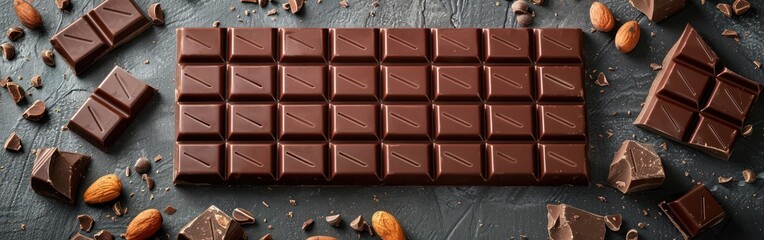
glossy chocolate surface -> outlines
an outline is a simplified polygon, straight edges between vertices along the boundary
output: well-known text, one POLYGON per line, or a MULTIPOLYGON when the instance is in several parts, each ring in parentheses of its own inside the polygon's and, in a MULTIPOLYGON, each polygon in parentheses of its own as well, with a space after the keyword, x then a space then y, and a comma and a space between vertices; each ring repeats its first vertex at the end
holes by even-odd
POLYGON ((574 29, 337 29, 188 28, 178 30, 178 60, 174 183, 182 184, 380 185, 587 185, 589 177, 583 79, 582 33, 574 29))
POLYGON ((686 239, 691 239, 703 231, 716 225, 724 219, 726 214, 723 208, 705 186, 701 185, 697 185, 677 200, 670 202, 662 202, 658 205, 684 237, 686 239))
POLYGON ((31 175, 31 187, 38 194, 56 199, 69 204, 74 204, 76 201, 80 182, 84 179, 90 160, 89 156, 73 153, 61 151, 54 147, 52 148, 42 148, 37 150, 31 175))

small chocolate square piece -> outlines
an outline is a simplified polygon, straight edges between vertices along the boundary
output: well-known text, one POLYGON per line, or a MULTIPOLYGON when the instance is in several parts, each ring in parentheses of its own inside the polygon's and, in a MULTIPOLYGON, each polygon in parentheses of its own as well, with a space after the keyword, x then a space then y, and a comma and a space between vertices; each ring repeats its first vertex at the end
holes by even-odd
POLYGON ((176 30, 178 46, 177 54, 178 62, 181 63, 223 63, 225 59, 226 45, 224 39, 226 39, 226 33, 225 29, 215 28, 181 28, 176 30))
POLYGON ((231 217, 213 205, 212 205, 186 225, 179 231, 177 239, 182 240, 211 239, 230 239, 234 240, 243 239, 247 239, 247 235, 241 227, 240 223, 231 218, 231 217))
POLYGON ((276 39, 275 41, 276 29, 270 28, 228 28, 228 62, 235 63, 250 63, 254 62, 269 63, 273 63, 275 60, 276 39))
POLYGON ((623 142, 621 148, 617 151, 611 164, 608 179, 608 183, 625 194, 640 191, 657 188, 663 183, 665 176, 662 163, 660 158, 651 147, 639 143, 635 141, 628 140, 623 142))
POLYGON ((280 62, 301 63, 322 63, 326 62, 326 57, 327 53, 326 46, 327 46, 326 42, 327 30, 318 28, 294 29, 283 29, 279 29, 280 55, 280 62))
POLYGON ((260 143, 256 144, 244 143, 229 143, 226 147, 227 154, 226 171, 227 181, 240 184, 247 184, 251 185, 260 184, 274 184, 277 176, 274 175, 276 164, 274 160, 275 144, 271 143, 260 143))
POLYGON ((705 230, 711 228, 721 222, 725 217, 725 211, 703 184, 694 186, 691 190, 675 201, 669 202, 664 201, 659 204, 660 208, 669 218, 685 239, 690 239, 695 237, 700 234, 705 230))

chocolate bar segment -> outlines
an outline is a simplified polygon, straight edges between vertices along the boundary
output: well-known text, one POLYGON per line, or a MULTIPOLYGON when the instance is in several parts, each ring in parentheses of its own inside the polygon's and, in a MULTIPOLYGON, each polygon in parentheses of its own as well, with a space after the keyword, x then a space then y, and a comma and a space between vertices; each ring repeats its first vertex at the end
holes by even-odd
POLYGON ((75 75, 79 75, 113 49, 129 41, 149 28, 151 24, 133 0, 105 0, 95 8, 60 31, 50 39, 52 45, 70 67, 75 75))
POLYGON ((108 149, 124 131, 130 123, 148 103, 157 91, 157 90, 131 75, 123 69, 117 66, 107 76, 101 84, 87 100, 66 125, 72 131, 104 151, 108 151, 108 149))
POLYGON ((663 201, 658 205, 662 210, 680 232, 685 239, 690 239, 695 237, 704 231, 718 224, 724 219, 726 214, 724 210, 714 197, 703 184, 694 186, 694 187, 677 200, 670 202, 663 201))
POLYGON ((247 236, 240 224, 228 215, 213 205, 201 213, 195 218, 181 229, 176 239, 183 240, 216 239, 225 239, 238 240, 247 239, 247 236))
POLYGON ((683 34, 664 59, 662 71, 655 78, 642 111, 635 121, 635 125, 706 152, 715 157, 725 160, 729 159, 736 139, 745 120, 761 90, 761 85, 735 73, 721 65, 717 56, 692 27, 688 24, 683 34))
POLYGON ((54 147, 52 148, 43 148, 37 150, 31 176, 31 187, 38 194, 56 199, 69 204, 74 204, 80 183, 85 176, 90 161, 90 157, 85 155, 61 151, 54 147))

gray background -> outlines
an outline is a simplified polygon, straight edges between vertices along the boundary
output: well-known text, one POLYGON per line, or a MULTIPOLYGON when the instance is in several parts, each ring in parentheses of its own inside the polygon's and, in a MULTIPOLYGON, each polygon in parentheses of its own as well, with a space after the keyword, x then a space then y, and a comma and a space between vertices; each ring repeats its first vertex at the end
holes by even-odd
MULTIPOLYGON (((45 66, 39 59, 40 51, 51 48, 48 41, 50 37, 96 5, 98 1, 73 0, 74 6, 70 14, 55 9, 54 0, 38 0, 33 3, 43 15, 44 29, 31 31, 15 44, 18 56, 11 61, 0 60, 0 76, 10 75, 31 93, 26 103, 15 106, 6 90, 0 91, 0 136, 3 140, 14 130, 23 138, 24 150, 19 153, 0 151, 0 234, 6 239, 33 239, 65 238, 77 230, 76 215, 86 213, 96 218, 95 231, 107 229, 116 234, 121 233, 134 215, 146 208, 162 209, 170 203, 178 208, 176 215, 165 215, 160 238, 174 238, 181 227, 212 203, 229 213, 236 206, 251 210, 259 222, 245 228, 254 240, 269 232, 279 239, 298 239, 322 233, 350 240, 357 236, 348 226, 336 229, 321 220, 332 211, 343 214, 346 224, 360 213, 369 220, 374 211, 384 209, 397 216, 410 239, 509 239, 526 235, 530 239, 546 239, 546 203, 566 203, 601 214, 621 213, 626 221, 620 232, 608 232, 608 238, 623 239, 627 230, 644 221, 649 227, 640 230, 640 237, 647 239, 682 238, 656 206, 661 200, 674 200, 697 182, 705 183, 728 212, 723 223, 702 235, 699 239, 757 239, 764 235, 764 174, 758 174, 759 181, 752 185, 742 183, 740 173, 745 167, 764 172, 764 109, 760 100, 749 118, 754 127, 753 137, 739 138, 730 162, 721 161, 639 129, 632 125, 656 72, 650 70, 649 63, 659 63, 688 22, 698 29, 728 67, 759 82, 764 82, 764 72, 753 68, 752 60, 764 58, 763 4, 755 0, 753 9, 742 17, 726 18, 714 8, 716 1, 688 0, 688 7, 677 15, 658 24, 651 23, 624 0, 604 1, 622 22, 633 18, 640 23, 642 34, 639 45, 632 53, 625 55, 616 51, 612 40, 615 33, 589 33, 588 11, 591 0, 547 0, 543 6, 531 6, 537 14, 533 27, 570 27, 584 29, 587 74, 595 70, 607 72, 611 86, 599 87, 591 81, 586 81, 590 144, 591 184, 587 187, 227 187, 176 187, 171 184, 174 115, 175 27, 207 27, 217 20, 224 27, 250 26, 285 27, 518 27, 508 1, 381 1, 381 7, 373 8, 370 1, 351 0, 349 9, 339 8, 337 0, 309 1, 297 17, 282 10, 273 19, 264 15, 267 9, 281 7, 274 4, 265 9, 235 0, 159 0, 167 15, 167 25, 152 28, 107 56, 80 77, 74 77, 59 56, 55 68, 45 66), (121 66, 158 89, 159 93, 120 139, 110 154, 103 153, 74 134, 60 130, 115 64, 121 66), (124 185, 122 205, 129 208, 128 215, 111 220, 112 211, 109 206, 88 206, 79 198, 74 207, 35 194, 28 184, 34 157, 32 149, 51 146, 92 155, 93 161, 80 193, 99 176, 110 173, 120 174, 124 185), (633 138, 656 147, 663 159, 667 175, 666 182, 658 189, 625 196, 610 187, 599 189, 594 183, 604 183, 613 154, 624 140, 633 138), (123 170, 141 156, 151 157, 162 154, 165 160, 153 164, 152 174, 158 187, 152 192, 147 191, 139 176, 124 177, 123 170), (35 99, 45 100, 50 117, 44 122, 31 122, 20 117, 23 110, 35 99), (736 29, 742 36, 739 44, 720 35, 724 28, 736 29), (29 79, 38 74, 43 75, 44 85, 41 89, 31 89, 29 79), (309 217, 317 220, 312 231, 303 232, 299 226, 309 217), (715 181, 719 175, 736 177, 732 183, 721 185, 715 181), (298 206, 289 206, 288 199, 297 199, 298 206), (247 17, 243 11, 252 9, 258 11, 247 17), (644 217, 640 210, 648 208, 650 215, 644 217), (605 196, 607 203, 599 202, 597 196, 605 196), (289 210, 294 212, 294 218, 286 217, 289 210), (664 141, 668 150, 659 148, 664 141)), ((19 24, 7 0, 0 12, 0 29, 19 24)), ((143 10, 155 0, 137 0, 143 10)))

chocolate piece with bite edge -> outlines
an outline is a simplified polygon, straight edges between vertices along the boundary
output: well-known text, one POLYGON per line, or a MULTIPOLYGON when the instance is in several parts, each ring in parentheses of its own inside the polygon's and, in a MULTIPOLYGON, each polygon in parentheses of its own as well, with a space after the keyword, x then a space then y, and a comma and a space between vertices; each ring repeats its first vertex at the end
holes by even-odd
POLYGON ((660 208, 668 217, 680 232, 685 239, 691 239, 698 235, 703 231, 712 227, 718 224, 725 218, 725 214, 724 210, 703 184, 694 186, 691 190, 675 201, 669 202, 664 201, 659 204, 660 208))
POLYGON ((624 193, 628 193, 657 188, 664 182, 665 175, 660 157, 655 152, 652 148, 631 140, 623 141, 621 148, 616 153, 611 164, 608 179, 609 184, 624 193))
POLYGON ((35 100, 32 105, 23 112, 22 117, 29 120, 34 121, 38 121, 42 119, 45 115, 46 113, 46 108, 44 102, 40 100, 35 100))
POLYGON ((247 235, 241 227, 239 223, 235 221, 229 216, 213 205, 211 206, 182 228, 178 234, 178 240, 185 240, 216 239, 230 239, 232 240, 247 239, 247 235))
POLYGON ((6 140, 4 144, 4 148, 7 150, 14 151, 20 151, 22 147, 22 145, 21 138, 14 132, 13 131, 6 140))
POLYGON ((548 216, 548 222, 547 226, 549 238, 553 240, 595 239, 605 239, 606 227, 612 231, 619 231, 622 221, 621 215, 615 215, 601 216, 564 204, 547 204, 548 216))
POLYGON ((79 75, 105 55, 117 47, 129 41, 149 28, 151 24, 133 0, 105 0, 95 8, 73 22, 50 39, 52 45, 70 67, 75 75, 79 75))
POLYGON ((116 66, 109 74, 91 96, 87 99, 83 105, 67 124, 68 128, 105 152, 111 146, 154 95, 157 90, 136 78, 121 68, 116 66))
POLYGON ((43 148, 37 150, 31 177, 31 187, 36 193, 62 201, 69 204, 74 204, 80 183, 84 177, 91 158, 85 155, 61 151, 56 148, 43 148))
POLYGON ((654 22, 658 22, 673 15, 681 10, 685 7, 686 0, 630 0, 631 5, 638 10, 646 15, 650 20, 654 22))

